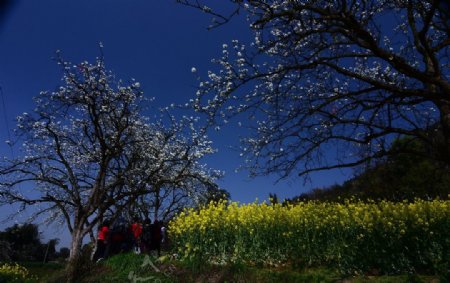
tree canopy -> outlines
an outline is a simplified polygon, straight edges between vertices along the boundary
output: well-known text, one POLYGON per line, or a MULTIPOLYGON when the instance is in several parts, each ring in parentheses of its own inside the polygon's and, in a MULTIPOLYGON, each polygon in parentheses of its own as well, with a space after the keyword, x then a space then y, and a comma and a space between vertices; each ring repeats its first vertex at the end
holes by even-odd
POLYGON ((444 1, 430 0, 324 1, 316 0, 300 1, 282 0, 229 1, 234 7, 229 11, 222 11, 223 7, 211 1, 177 0, 182 4, 197 8, 214 16, 212 27, 220 26, 238 15, 246 16, 254 37, 249 43, 236 40, 223 45, 222 57, 213 60, 217 65, 200 84, 194 106, 200 112, 206 113, 214 125, 226 122, 239 114, 251 119, 242 119, 250 131, 243 141, 242 149, 252 176, 276 173, 281 178, 289 177, 293 172, 303 175, 320 170, 358 166, 384 157, 394 152, 388 150, 393 140, 406 135, 416 139, 431 149, 430 155, 448 168, 450 161, 450 112, 449 51, 450 15, 444 1))
POLYGON ((20 225, 16 224, 7 228, 3 231, 0 231, 0 260, 5 261, 40 261, 52 259, 55 259, 57 255, 55 248, 59 241, 57 238, 49 240, 46 244, 41 242, 41 236, 37 225, 30 223, 26 223, 20 225))

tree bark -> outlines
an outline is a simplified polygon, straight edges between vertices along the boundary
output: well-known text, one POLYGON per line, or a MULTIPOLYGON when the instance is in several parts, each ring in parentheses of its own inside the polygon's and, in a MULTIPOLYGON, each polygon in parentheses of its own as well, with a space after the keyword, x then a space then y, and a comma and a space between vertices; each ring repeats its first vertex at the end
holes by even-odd
POLYGON ((82 243, 84 235, 82 229, 82 228, 75 226, 72 235, 71 248, 68 263, 66 268, 67 280, 68 283, 76 282, 78 276, 79 276, 80 272, 79 272, 82 265, 82 243))

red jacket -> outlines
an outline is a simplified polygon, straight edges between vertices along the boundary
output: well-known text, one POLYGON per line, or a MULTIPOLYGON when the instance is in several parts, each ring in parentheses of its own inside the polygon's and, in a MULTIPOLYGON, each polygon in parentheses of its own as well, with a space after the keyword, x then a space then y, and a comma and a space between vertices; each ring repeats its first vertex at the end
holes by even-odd
POLYGON ((142 225, 139 223, 134 223, 131 225, 131 229, 135 239, 137 239, 141 236, 142 232, 142 225))
POLYGON ((109 238, 108 237, 109 230, 107 226, 102 226, 98 233, 98 240, 102 240, 105 241, 109 238))

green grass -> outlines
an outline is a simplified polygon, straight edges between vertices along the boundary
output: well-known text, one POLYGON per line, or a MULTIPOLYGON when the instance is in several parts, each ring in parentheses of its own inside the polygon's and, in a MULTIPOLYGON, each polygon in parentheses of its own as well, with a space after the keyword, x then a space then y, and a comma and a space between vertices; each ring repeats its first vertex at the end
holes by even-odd
POLYGON ((178 282, 171 278, 161 265, 157 258, 153 257, 149 257, 142 254, 137 255, 132 253, 127 253, 114 256, 107 259, 106 260, 94 265, 92 272, 82 279, 84 283, 111 282, 133 282, 134 279, 137 282, 178 282))
MULTIPOLYGON (((331 269, 322 268, 306 269, 301 271, 288 269, 274 269, 258 267, 246 267, 239 273, 234 273, 230 272, 232 282, 265 282, 269 283, 282 282, 336 282, 341 279, 337 272, 331 269)), ((234 270, 232 267, 230 271, 234 270)))
POLYGON ((64 264, 52 262, 47 263, 35 262, 21 262, 20 265, 21 265, 28 269, 29 273, 34 275, 41 279, 46 278, 51 274, 57 272, 58 272, 64 269, 64 264))
MULTIPOLYGON (((241 263, 230 264, 221 266, 206 264, 197 264, 194 270, 192 263, 170 260, 165 257, 161 258, 151 257, 129 253, 114 256, 96 264, 92 264, 89 271, 81 276, 80 283, 96 283, 115 282, 120 283, 133 282, 181 282, 185 283, 194 282, 259 282, 263 283, 288 282, 306 282, 310 283, 329 282, 361 283, 365 282, 376 283, 412 283, 416 282, 431 283, 445 282, 439 281, 437 276, 409 275, 387 276, 366 276, 344 277, 335 269, 326 267, 310 268, 301 268, 283 267, 273 268, 258 266, 251 266, 241 263)), ((62 264, 48 263, 22 263, 31 273, 40 279, 35 282, 62 282, 64 268, 62 264)))
POLYGON ((232 266, 213 267, 208 270, 204 270, 193 275, 184 276, 185 280, 180 280, 176 282, 207 282, 209 277, 218 280, 213 282, 250 282, 273 283, 282 282, 315 283, 329 283, 333 282, 346 283, 364 283, 368 282, 373 283, 437 283, 446 281, 439 281, 436 276, 409 275, 391 276, 366 276, 342 277, 336 269, 323 267, 321 268, 305 268, 301 270, 294 270, 290 268, 279 268, 275 269, 271 268, 242 266, 230 265, 232 266))

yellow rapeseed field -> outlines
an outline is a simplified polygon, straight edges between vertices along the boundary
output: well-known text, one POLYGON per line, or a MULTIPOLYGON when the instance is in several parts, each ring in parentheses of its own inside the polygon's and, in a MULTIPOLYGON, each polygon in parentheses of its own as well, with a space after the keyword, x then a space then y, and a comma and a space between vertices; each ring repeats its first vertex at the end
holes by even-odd
POLYGON ((346 273, 357 273, 375 269, 387 273, 411 272, 417 270, 430 270, 435 271, 450 265, 450 202, 441 200, 394 203, 386 201, 381 202, 348 200, 343 203, 323 202, 305 202, 294 205, 288 205, 259 203, 243 204, 222 202, 212 203, 199 210, 190 209, 182 213, 169 224, 170 235, 179 255, 184 259, 221 264, 232 262, 245 262, 249 264, 280 265, 288 264, 305 266, 318 265, 336 266, 346 273))

